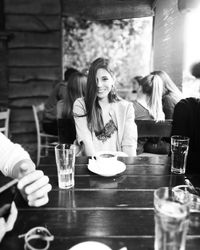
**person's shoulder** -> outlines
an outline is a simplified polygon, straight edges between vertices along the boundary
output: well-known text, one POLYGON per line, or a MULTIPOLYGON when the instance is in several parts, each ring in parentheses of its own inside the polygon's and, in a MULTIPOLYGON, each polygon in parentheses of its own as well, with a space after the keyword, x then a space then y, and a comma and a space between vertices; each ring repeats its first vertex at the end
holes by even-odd
POLYGON ((189 111, 195 110, 193 109, 200 106, 200 100, 199 98, 189 97, 187 98, 182 99, 176 104, 175 108, 175 112, 183 111, 187 112, 185 111, 191 110, 189 111))
POLYGON ((190 97, 182 99, 178 102, 177 106, 178 105, 192 105, 199 104, 200 103, 200 99, 198 98, 193 97, 190 97))
POLYGON ((74 105, 85 105, 85 101, 83 97, 80 97, 76 99, 74 103, 74 105))
POLYGON ((116 109, 120 109, 120 110, 124 111, 128 109, 133 108, 133 106, 132 102, 122 99, 119 99, 119 101, 115 102, 114 105, 116 108, 116 109))
POLYGON ((80 113, 84 112, 85 114, 86 110, 85 101, 83 97, 79 97, 81 98, 76 99, 73 105, 73 109, 74 113, 79 113, 82 112, 80 113))

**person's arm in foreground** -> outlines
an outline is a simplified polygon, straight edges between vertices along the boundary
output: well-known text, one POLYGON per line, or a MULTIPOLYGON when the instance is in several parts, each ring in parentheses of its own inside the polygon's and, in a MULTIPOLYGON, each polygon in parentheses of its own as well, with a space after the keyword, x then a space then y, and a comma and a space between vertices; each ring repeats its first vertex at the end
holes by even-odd
POLYGON ((131 103, 128 107, 127 111, 125 124, 123 137, 122 140, 122 150, 129 156, 136 156, 137 142, 137 136, 138 138, 137 131, 137 126, 135 122, 135 118, 134 109, 131 103))
POLYGON ((84 151, 85 155, 90 156, 96 155, 95 154, 95 150, 93 145, 91 132, 89 130, 87 123, 87 118, 85 115, 86 111, 85 110, 85 106, 81 99, 79 99, 75 101, 73 108, 74 117, 76 129, 76 135, 78 143, 79 144, 83 143, 84 151))
MULTIPOLYGON (((2 217, 0 217, 0 243, 2 239, 6 233, 7 232, 12 230, 14 226, 15 222, 17 218, 17 213, 18 215, 17 209, 14 202, 13 202, 11 206, 10 213, 7 219, 5 219, 2 217)), ((0 209, 4 209, 3 207, 1 208, 0 209)))
POLYGON ((1 133, 0 134, 0 169, 4 175, 10 177, 19 179, 18 188, 22 194, 25 199, 27 199, 29 205, 38 207, 43 205, 48 202, 48 193, 51 189, 51 185, 49 183, 49 177, 45 176, 43 172, 35 169, 35 165, 30 158, 29 154, 18 144, 15 144, 12 142, 1 133))

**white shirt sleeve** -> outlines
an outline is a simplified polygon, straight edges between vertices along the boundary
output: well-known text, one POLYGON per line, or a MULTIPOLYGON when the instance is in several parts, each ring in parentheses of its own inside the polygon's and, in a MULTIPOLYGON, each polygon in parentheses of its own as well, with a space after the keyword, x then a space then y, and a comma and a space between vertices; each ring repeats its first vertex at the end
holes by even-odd
POLYGON ((29 159, 30 161, 30 157, 28 153, 18 144, 16 144, 12 142, 5 136, 1 133, 0 134, 0 169, 2 173, 6 176, 12 176, 12 171, 14 167, 18 162, 22 160, 29 159))

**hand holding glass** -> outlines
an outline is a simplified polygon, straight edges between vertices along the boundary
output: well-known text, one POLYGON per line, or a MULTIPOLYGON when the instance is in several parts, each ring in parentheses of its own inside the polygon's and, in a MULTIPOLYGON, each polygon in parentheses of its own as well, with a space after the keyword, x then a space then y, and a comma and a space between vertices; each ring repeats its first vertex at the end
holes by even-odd
POLYGON ((66 189, 73 187, 75 183, 74 178, 75 157, 76 151, 76 146, 72 144, 57 144, 55 148, 56 163, 57 167, 58 178, 58 182, 59 188, 66 189))

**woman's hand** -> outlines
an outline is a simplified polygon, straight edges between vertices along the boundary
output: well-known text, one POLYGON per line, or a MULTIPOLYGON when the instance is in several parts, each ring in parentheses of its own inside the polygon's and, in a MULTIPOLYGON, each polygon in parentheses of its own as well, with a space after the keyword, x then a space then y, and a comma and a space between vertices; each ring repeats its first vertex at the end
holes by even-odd
MULTIPOLYGON (((7 232, 12 230, 14 226, 15 222, 16 221, 18 212, 14 202, 11 205, 10 214, 9 214, 7 219, 6 220, 2 217, 0 217, 0 243, 6 233, 7 232)), ((5 208, 3 207, 0 209, 7 209, 5 204, 5 208)))

